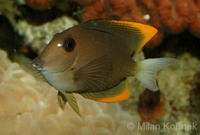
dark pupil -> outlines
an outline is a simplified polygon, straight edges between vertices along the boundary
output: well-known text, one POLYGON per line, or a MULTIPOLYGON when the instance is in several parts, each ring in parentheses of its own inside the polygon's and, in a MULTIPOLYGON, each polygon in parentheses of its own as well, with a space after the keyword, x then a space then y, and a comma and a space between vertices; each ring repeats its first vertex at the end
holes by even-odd
POLYGON ((67 52, 68 52, 72 51, 75 47, 75 41, 72 39, 67 39, 64 44, 64 47, 67 52))
POLYGON ((73 43, 68 43, 68 47, 69 49, 73 48, 73 43))

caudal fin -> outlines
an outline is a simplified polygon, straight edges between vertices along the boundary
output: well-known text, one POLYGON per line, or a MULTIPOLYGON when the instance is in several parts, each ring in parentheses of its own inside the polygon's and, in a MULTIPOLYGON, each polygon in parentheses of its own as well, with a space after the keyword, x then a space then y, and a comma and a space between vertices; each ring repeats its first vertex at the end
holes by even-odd
POLYGON ((156 82, 155 76, 155 72, 163 68, 173 64, 177 62, 177 60, 172 58, 159 58, 157 59, 147 59, 143 61, 137 62, 137 67, 135 72, 134 75, 144 86, 153 91, 155 91, 159 89, 156 82))

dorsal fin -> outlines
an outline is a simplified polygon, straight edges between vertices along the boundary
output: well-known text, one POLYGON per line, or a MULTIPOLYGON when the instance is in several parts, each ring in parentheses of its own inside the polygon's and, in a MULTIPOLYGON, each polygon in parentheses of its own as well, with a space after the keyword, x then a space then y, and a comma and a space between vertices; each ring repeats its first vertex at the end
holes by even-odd
POLYGON ((125 21, 121 21, 102 19, 93 19, 95 20, 91 20, 87 21, 80 25, 82 27, 87 29, 100 31, 103 32, 109 33, 118 37, 122 38, 130 47, 131 53, 135 55, 137 55, 137 54, 148 41, 157 33, 157 29, 151 26, 139 23, 125 21))

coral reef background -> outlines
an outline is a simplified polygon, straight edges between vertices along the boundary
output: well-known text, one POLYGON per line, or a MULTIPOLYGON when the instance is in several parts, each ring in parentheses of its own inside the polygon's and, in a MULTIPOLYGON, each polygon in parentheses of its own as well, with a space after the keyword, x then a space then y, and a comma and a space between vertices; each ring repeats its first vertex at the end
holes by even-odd
POLYGON ((48 22, 44 24, 38 26, 34 26, 30 24, 23 20, 18 21, 16 28, 18 32, 20 35, 24 35, 24 41, 27 45, 31 45, 32 49, 38 53, 40 53, 43 49, 49 42, 55 34, 63 31, 78 24, 78 22, 71 18, 67 16, 62 16, 64 17, 61 17, 52 21, 53 22, 48 22))

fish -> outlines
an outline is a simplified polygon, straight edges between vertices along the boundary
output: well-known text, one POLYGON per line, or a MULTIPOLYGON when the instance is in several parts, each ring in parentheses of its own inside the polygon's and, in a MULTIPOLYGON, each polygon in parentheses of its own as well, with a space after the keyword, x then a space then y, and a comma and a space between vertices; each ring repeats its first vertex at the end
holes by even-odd
POLYGON ((134 61, 133 59, 141 50, 146 43, 157 33, 157 29, 151 26, 139 23, 104 19, 94 19, 82 23, 76 26, 70 28, 60 33, 55 34, 51 41, 41 53, 41 54, 32 61, 32 66, 41 73, 48 83, 58 91, 57 99, 60 107, 63 109, 67 102, 80 117, 81 115, 74 93, 78 93, 85 98, 101 102, 117 102, 125 100, 130 97, 130 92, 127 80, 129 77, 133 76, 139 80, 145 87, 153 91, 157 91, 159 89, 156 83, 155 72, 161 69, 177 62, 177 60, 172 58, 160 58, 146 59, 142 61, 134 61))

